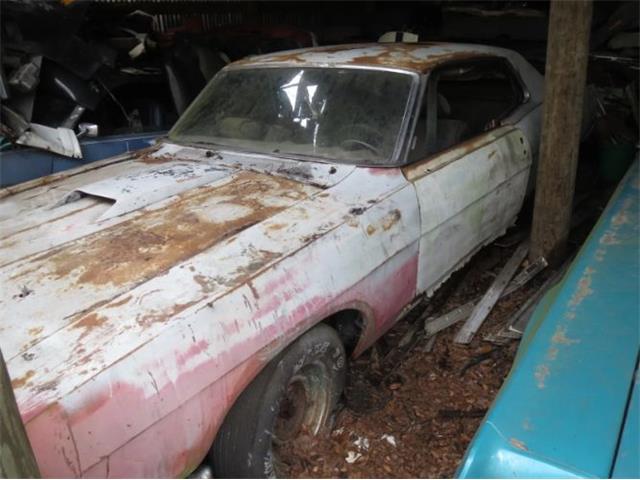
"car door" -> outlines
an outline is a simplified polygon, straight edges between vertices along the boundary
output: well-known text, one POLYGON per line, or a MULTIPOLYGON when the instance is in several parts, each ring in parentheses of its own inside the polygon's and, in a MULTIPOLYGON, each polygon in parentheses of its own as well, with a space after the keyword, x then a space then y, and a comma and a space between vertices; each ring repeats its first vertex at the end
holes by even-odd
POLYGON ((501 123, 527 100, 524 90, 503 59, 485 59, 444 66, 431 74, 426 85, 421 112, 417 118, 409 152, 410 164, 403 168, 404 175, 414 186, 420 207, 421 229, 417 290, 429 295, 458 268, 464 264, 476 251, 502 234, 515 220, 524 199, 531 162, 531 149, 524 133, 515 126, 501 123))

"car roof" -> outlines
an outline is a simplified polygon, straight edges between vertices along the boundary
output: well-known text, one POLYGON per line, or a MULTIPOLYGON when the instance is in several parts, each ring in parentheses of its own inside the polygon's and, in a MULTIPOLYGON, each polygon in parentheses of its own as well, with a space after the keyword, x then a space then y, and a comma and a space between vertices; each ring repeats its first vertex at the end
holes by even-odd
POLYGON ((277 52, 263 55, 249 57, 233 63, 229 67, 240 66, 321 66, 327 67, 338 66, 356 66, 376 68, 387 68, 408 70, 420 73, 424 73, 445 62, 486 56, 493 56, 510 57, 516 53, 506 49, 481 45, 431 42, 432 43, 385 43, 349 44, 317 47, 277 52))

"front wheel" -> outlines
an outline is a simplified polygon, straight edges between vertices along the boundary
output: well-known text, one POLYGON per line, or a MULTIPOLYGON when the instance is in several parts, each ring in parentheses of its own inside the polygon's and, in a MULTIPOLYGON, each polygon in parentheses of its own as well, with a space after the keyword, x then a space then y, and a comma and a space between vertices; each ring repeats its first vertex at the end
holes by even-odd
POLYGON ((336 331, 327 325, 320 324, 304 334, 267 365, 240 396, 223 422, 212 448, 211 454, 215 477, 222 478, 261 478, 278 476, 278 451, 284 449, 302 435, 316 436, 330 427, 344 386, 346 370, 346 357, 344 347, 336 331))

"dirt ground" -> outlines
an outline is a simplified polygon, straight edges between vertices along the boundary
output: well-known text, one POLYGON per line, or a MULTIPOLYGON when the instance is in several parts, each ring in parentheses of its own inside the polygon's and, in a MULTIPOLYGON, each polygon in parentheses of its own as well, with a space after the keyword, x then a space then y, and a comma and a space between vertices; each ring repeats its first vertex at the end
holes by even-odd
MULTIPOLYGON (((439 316, 483 294, 516 248, 515 244, 499 247, 504 238, 482 250, 464 269, 453 276, 430 301, 421 303, 361 357, 351 362, 343 407, 337 416, 334 429, 328 438, 300 441, 282 456, 289 477, 308 478, 453 477, 472 437, 510 370, 518 345, 517 339, 498 346, 482 338, 500 329, 552 272, 547 268, 522 288, 499 301, 469 346, 454 344, 453 338, 462 324, 457 324, 437 334, 431 349, 422 327, 421 314, 428 308, 428 316, 439 316)), ((592 220, 574 235, 573 246, 580 244, 593 224, 592 220)))

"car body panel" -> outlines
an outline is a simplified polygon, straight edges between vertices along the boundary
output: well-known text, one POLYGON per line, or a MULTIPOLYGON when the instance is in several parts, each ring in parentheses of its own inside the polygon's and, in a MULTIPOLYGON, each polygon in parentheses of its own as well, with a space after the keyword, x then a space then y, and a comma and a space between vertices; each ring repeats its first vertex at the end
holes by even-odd
POLYGON ((416 163, 404 169, 408 179, 414 184, 419 198, 421 217, 421 245, 418 289, 430 294, 481 247, 503 234, 515 219, 524 198, 531 162, 531 151, 524 136, 517 128, 503 127, 465 142, 431 159, 416 163), (494 205, 502 205, 503 209, 496 209, 494 205), (437 250, 437 257, 431 254, 437 250))
MULTIPOLYGON (((15 292, 5 289, 2 307, 7 316, 25 320, 3 324, 3 349, 7 352, 16 395, 29 431, 49 416, 53 404, 60 406, 73 434, 80 463, 73 471, 74 476, 91 467, 120 446, 122 437, 108 434, 109 425, 122 435, 121 424, 112 422, 114 413, 128 404, 131 414, 129 434, 134 436, 177 409, 188 398, 228 373, 225 369, 241 364, 263 347, 269 349, 268 359, 311 323, 331 314, 331 304, 346 307, 375 295, 373 269, 380 264, 384 282, 398 274, 397 288, 369 303, 372 318, 371 335, 389 327, 397 314, 415 295, 415 270, 417 266, 417 227, 419 222, 415 194, 401 174, 377 174, 371 169, 359 169, 356 176, 332 194, 306 201, 314 194, 325 195, 320 188, 279 177, 242 169, 237 173, 116 218, 99 219, 110 206, 90 200, 60 220, 47 232, 33 218, 15 233, 19 236, 33 228, 39 228, 38 236, 63 247, 20 240, 19 258, 6 257, 3 284, 20 286, 15 292), (361 247, 369 256, 353 258, 350 266, 335 251, 353 251, 361 247), (199 381, 188 374, 206 361, 212 363, 199 381), (196 338, 182 352, 175 348, 175 338, 196 338), (332 267, 341 274, 331 281, 315 282, 313 278, 332 278, 332 267), (186 375, 188 381, 177 397, 174 389, 186 375), (157 351, 176 352, 159 363, 157 351), (296 275, 299 265, 317 265, 319 272, 310 267, 296 275), (168 385, 172 388, 168 399, 159 394, 168 385), (369 186, 365 197, 357 186, 364 182, 369 186), (108 402, 95 392, 108 390, 108 402), (32 292, 20 298, 22 285, 32 292), (270 301, 259 300, 265 288, 270 301), (282 315, 291 311, 291 326, 282 315), (212 324, 211 316, 226 320, 212 324), (57 236, 56 232, 71 232, 66 236, 57 236)), ((37 449, 38 462, 48 466, 47 456, 37 449)), ((57 195, 65 198, 72 189, 63 189, 57 195)), ((49 210, 56 200, 41 207, 49 210)), ((73 201, 56 208, 69 208, 73 201)), ((74 186, 82 183, 75 175, 74 186)), ((4 242, 17 241, 10 235, 4 242)))
POLYGON ((618 474, 634 477, 640 475, 638 468, 637 406, 637 368, 640 335, 638 295, 640 288, 639 202, 640 174, 636 160, 560 284, 548 293, 536 310, 527 328, 511 372, 471 443, 458 473, 462 478, 509 477, 607 477, 618 474))
POLYGON ((636 373, 632 392, 627 411, 624 427, 617 452, 611 477, 614 478, 636 478, 640 477, 640 384, 640 370, 636 369, 636 373))
MULTIPOLYGON (((109 159, 0 190, 0 282, 8 287, 0 291, 0 344, 6 359, 17 401, 42 472, 56 477, 186 476, 204 459, 220 424, 237 397, 261 369, 300 334, 334 314, 347 309, 359 311, 364 325, 353 355, 359 355, 402 316, 419 295, 430 289, 424 280, 433 264, 452 272, 476 246, 501 233, 514 220, 523 200, 530 155, 523 152, 519 128, 505 125, 470 142, 463 150, 445 151, 424 162, 402 168, 359 166, 316 160, 176 144, 166 140, 146 150, 109 159), (421 224, 430 225, 429 233, 475 203, 480 205, 482 233, 472 232, 473 248, 458 238, 444 266, 421 232, 421 224), (487 181, 486 192, 456 200, 458 166, 468 167, 467 186, 487 181), (424 209, 433 197, 433 210, 424 209)), ((464 226, 469 219, 465 212, 454 222, 464 226)), ((526 102, 521 109, 533 112, 537 106, 526 102)), ((249 68, 249 61, 228 68, 249 68)), ((536 76, 528 87, 535 90, 536 76)))

